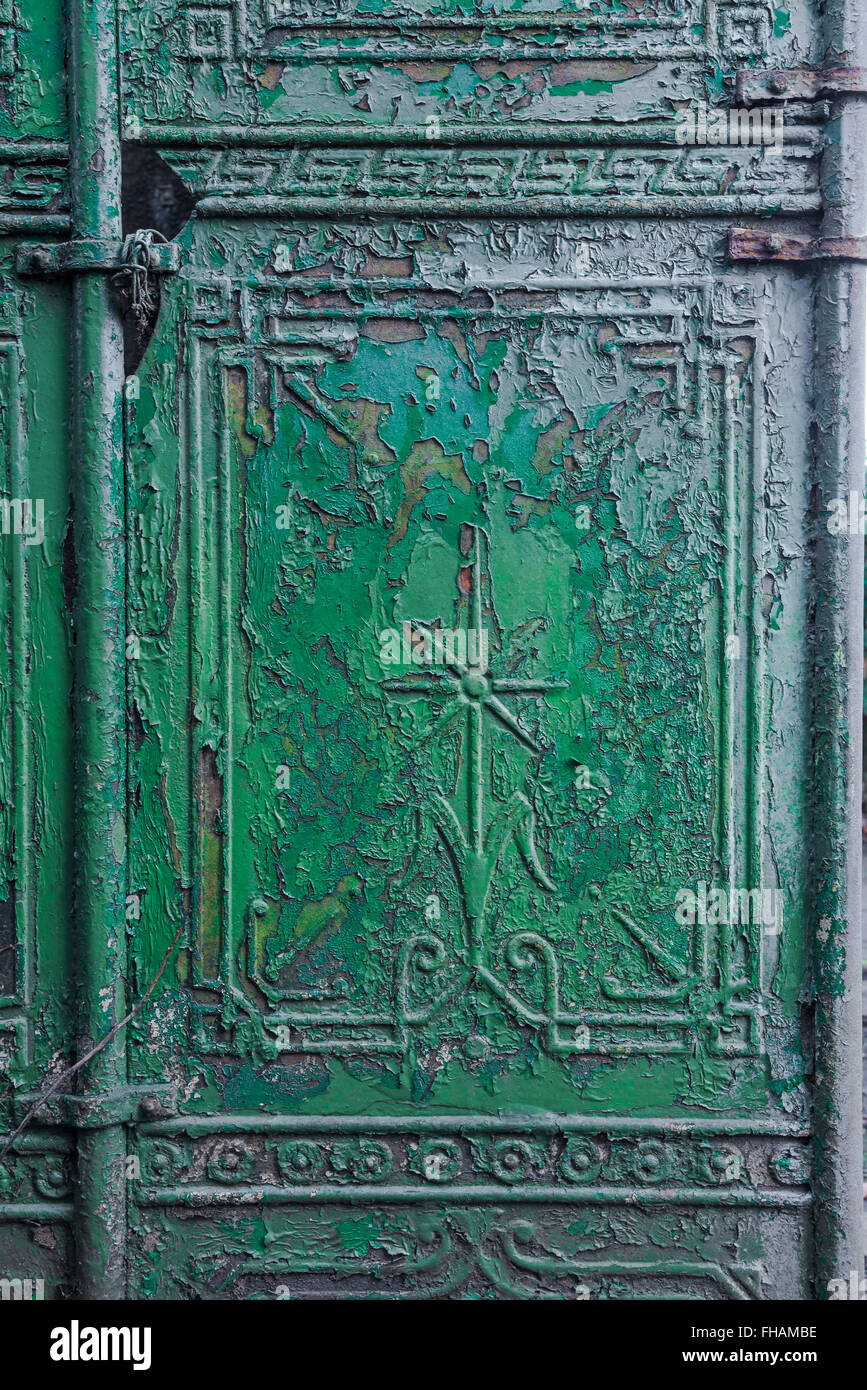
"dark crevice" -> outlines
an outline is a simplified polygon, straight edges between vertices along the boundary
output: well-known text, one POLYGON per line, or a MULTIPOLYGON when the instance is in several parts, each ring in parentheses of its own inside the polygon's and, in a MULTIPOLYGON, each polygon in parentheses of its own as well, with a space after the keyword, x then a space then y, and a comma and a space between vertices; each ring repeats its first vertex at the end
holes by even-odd
POLYGON ((73 524, 71 518, 67 523, 63 533, 61 549, 61 578, 65 605, 71 621, 74 625, 74 616, 77 599, 78 585, 77 565, 74 542, 73 524))
POLYGON ((11 996, 15 993, 16 973, 16 907, 15 884, 8 881, 5 885, 6 896, 0 903, 0 996, 11 996))
POLYGON ((800 1042, 805 1072, 808 1077, 813 1077, 815 1069, 816 1027, 816 1001, 801 1002, 799 1020, 800 1042))
MULTIPOLYGON (((187 223, 195 207, 196 199, 184 183, 154 149, 124 141, 122 148, 122 226, 124 238, 137 230, 153 229, 169 240, 174 239, 187 223)), ((128 377, 136 372, 155 328, 159 313, 161 294, 160 277, 154 276, 152 285, 153 305, 143 322, 138 324, 131 313, 124 316, 124 357, 125 373, 128 377)))
POLYGON ((133 749, 137 753, 141 750, 146 738, 146 733, 138 703, 134 698, 131 705, 130 720, 130 738, 133 749))

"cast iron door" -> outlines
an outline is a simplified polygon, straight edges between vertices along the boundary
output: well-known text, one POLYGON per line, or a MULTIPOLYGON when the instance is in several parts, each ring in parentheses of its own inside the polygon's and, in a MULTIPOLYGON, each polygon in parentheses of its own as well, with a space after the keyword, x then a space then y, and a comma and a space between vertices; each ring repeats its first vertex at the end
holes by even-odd
POLYGON ((101 1296, 192 1298, 802 1299, 825 1296, 860 1267, 858 846, 847 828, 859 780, 861 532, 839 519, 862 472, 862 211, 856 161, 864 77, 853 5, 682 0, 495 1, 227 0, 72 3, 71 122, 28 57, 40 5, 21 3, 8 17, 12 127, 3 186, 11 242, 2 299, 7 486, 48 498, 41 546, 4 538, 6 623, 2 787, 8 886, 0 961, 9 1080, 19 1120, 76 1039, 80 1068, 41 1108, 4 1162, 6 1265, 101 1296), (148 182, 147 217, 120 220, 120 136, 126 173, 148 182), (67 1148, 76 1162, 73 1206, 62 1185, 67 1148), (63 474, 69 400, 71 507, 63 474))

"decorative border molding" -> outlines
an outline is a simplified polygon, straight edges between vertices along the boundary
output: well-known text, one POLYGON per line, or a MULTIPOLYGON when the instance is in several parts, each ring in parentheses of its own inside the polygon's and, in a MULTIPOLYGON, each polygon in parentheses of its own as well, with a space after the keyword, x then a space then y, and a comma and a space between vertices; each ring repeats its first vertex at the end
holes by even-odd
POLYGON ((453 1210, 448 1221, 431 1215, 400 1234, 408 1252, 395 1256, 376 1243, 366 1251, 340 1251, 325 1248, 308 1255, 252 1255, 232 1250, 222 1255, 194 1256, 183 1279, 187 1288, 191 1281, 203 1297, 270 1297, 280 1299, 441 1299, 469 1286, 485 1296, 491 1288, 511 1299, 575 1299, 578 1285, 582 1299, 609 1298, 696 1299, 698 1288, 707 1288, 710 1297, 741 1301, 761 1298, 763 1272, 761 1264, 684 1257, 679 1249, 656 1250, 637 1260, 621 1249, 554 1254, 539 1242, 534 1212, 488 1222, 480 1221, 477 1210, 453 1210), (474 1236, 481 1227, 482 1241, 474 1236))
MULTIPOLYGON (((763 574, 761 521, 742 534, 740 518, 756 513, 749 499, 762 496, 764 471, 761 379, 753 375, 751 404, 738 404, 733 365, 725 356, 728 338, 754 341, 753 370, 761 371, 765 356, 750 287, 740 281, 541 281, 529 288, 542 296, 538 308, 492 299, 492 307, 481 309, 450 300, 441 307, 401 307, 393 293, 422 283, 389 281, 390 301, 384 304, 371 286, 355 286, 367 299, 352 312, 303 308, 304 295, 326 286, 302 277, 303 291, 294 276, 234 284, 226 277, 190 283, 187 379, 189 395, 182 426, 182 450, 188 459, 188 495, 197 501, 190 514, 194 651, 205 652, 225 643, 219 678, 193 687, 202 744, 226 731, 220 804, 222 826, 232 826, 232 790, 231 629, 234 607, 230 569, 232 470, 229 431, 205 420, 207 402, 225 398, 225 369, 247 364, 252 347, 282 370, 314 369, 325 361, 350 359, 366 318, 458 319, 475 322, 485 331, 519 321, 523 331, 586 320, 611 322, 618 330, 607 351, 626 353, 633 368, 665 369, 671 378, 671 409, 687 436, 716 440, 728 560, 722 574, 721 641, 744 626, 755 708, 748 713, 752 753, 745 770, 751 838, 743 853, 749 883, 762 883, 764 728, 760 595, 752 593, 744 623, 736 621, 737 556, 744 545, 752 551, 746 573, 763 574), (203 513, 204 440, 214 433, 218 479, 213 515, 203 513), (720 418, 709 416, 710 372, 719 375, 720 418), (743 436, 750 461, 742 477, 735 435, 743 436), (652 301, 636 309, 636 293, 652 301)), ((307 1053, 404 1055, 415 1019, 398 980, 395 1010, 369 1012, 336 999, 282 1005, 265 1018, 255 1014, 236 974, 244 936, 252 927, 251 910, 233 902, 231 830, 207 840, 206 808, 200 805, 196 857, 189 870, 192 883, 212 883, 207 919, 222 922, 219 945, 200 939, 193 955, 191 1045, 209 1055, 238 1053, 255 1042, 273 1051, 275 1043, 262 1029, 290 1027, 294 1035, 289 1050, 307 1053), (220 871, 204 874, 204 853, 216 854, 220 871), (235 1021, 229 1030, 219 1022, 225 1008, 235 1021)), ((690 1049, 689 989, 713 966, 720 973, 719 998, 705 1022, 712 1055, 746 1057, 762 1051, 761 928, 753 927, 754 979, 732 978, 724 928, 717 939, 697 928, 692 963, 672 976, 663 949, 655 953, 664 982, 634 992, 621 985, 606 990, 613 1007, 571 1013, 562 1008, 554 960, 543 1013, 524 1005, 518 994, 493 986, 505 1010, 544 1030, 547 1049, 554 1055, 686 1055, 690 1049), (594 1032, 592 1046, 578 1038, 576 1030, 588 1023, 594 1032)), ((729 668, 722 666, 718 820, 724 882, 739 882, 732 812, 735 790, 735 691, 729 668)), ((619 912, 620 924, 653 954, 655 943, 639 925, 619 912)), ((402 970, 410 967, 413 941, 403 947, 402 970)), ((204 911, 197 895, 193 917, 200 923, 204 911)), ((201 769, 191 768, 194 786, 201 769)))
POLYGON ((521 144, 519 131, 510 145, 457 140, 455 145, 419 141, 315 146, 277 142, 273 148, 166 148, 163 156, 198 197, 197 217, 385 216, 402 215, 480 216, 686 216, 774 213, 805 214, 821 210, 818 168, 819 146, 812 131, 794 133, 781 155, 769 147, 692 148, 668 143, 569 148, 556 144, 521 144))
MULTIPOLYGON (((3 713, 8 725, 4 745, 12 755, 2 774, 8 790, 3 799, 11 809, 6 877, 14 883, 13 908, 14 986, 12 993, 0 998, 0 1070, 25 1066, 32 1060, 36 955, 33 885, 33 733, 30 705, 30 667, 32 650, 28 574, 30 547, 22 543, 8 545, 9 565, 8 606, 2 614, 6 667, 3 713)), ((0 419, 2 426, 0 472, 4 496, 23 498, 30 495, 26 451, 26 413, 22 375, 23 354, 17 304, 9 294, 0 297, 0 419)))
POLYGON ((0 1224, 27 1220, 42 1221, 72 1220, 70 1164, 71 1146, 68 1141, 43 1135, 31 1136, 18 1140, 15 1150, 0 1165, 0 1224))
POLYGON ((273 1228, 275 1213, 269 1213, 269 1238, 262 1254, 234 1234, 223 1238, 204 1253, 194 1254, 168 1276, 205 1298, 250 1297, 284 1299, 355 1298, 437 1299, 447 1297, 488 1297, 492 1289, 512 1299, 694 1298, 702 1296, 741 1300, 761 1298, 764 1269, 756 1259, 741 1258, 745 1227, 752 1233, 758 1224, 742 1213, 730 1213, 724 1250, 697 1229, 695 1248, 687 1252, 666 1242, 658 1231, 643 1251, 615 1246, 575 1233, 576 1209, 569 1207, 493 1209, 489 1207, 449 1205, 448 1214, 430 1203, 421 1209, 377 1207, 374 1216, 383 1223, 381 1237, 347 1246, 338 1227, 347 1219, 345 1209, 326 1209, 317 1223, 314 1239, 305 1242, 273 1228))
POLYGON ((585 1117, 582 1133, 565 1123, 553 1130, 530 1122, 491 1124, 487 1117, 441 1118, 435 1129, 419 1123, 368 1119, 354 1131, 336 1119, 310 1119, 299 1132, 282 1116, 273 1127, 192 1135, 183 1118, 138 1134, 142 1179, 135 1196, 141 1206, 282 1204, 317 1202, 428 1202, 440 1196, 452 1202, 507 1202, 751 1207, 798 1208, 811 1201, 812 1145, 801 1131, 796 1137, 758 1133, 682 1133, 672 1127, 651 1132, 625 1132, 585 1117))
POLYGON ((65 233, 69 230, 67 161, 69 148, 62 142, 46 141, 0 142, 0 234, 51 232, 65 233))
POLYGON ((714 59, 723 63, 765 51, 773 33, 774 13, 769 0, 658 0, 653 12, 627 12, 615 0, 582 12, 529 7, 518 10, 486 8, 475 13, 447 11, 421 15, 399 0, 383 15, 365 13, 357 1, 302 3, 290 0, 181 0, 171 20, 166 14, 164 37, 173 45, 175 59, 190 65, 233 62, 255 57, 286 62, 459 62, 535 60, 541 63, 586 58, 714 59))
MULTIPOLYGON (((771 0, 661 0, 628 13, 620 0, 609 0, 601 13, 599 0, 586 9, 500 8, 500 12, 418 14, 410 4, 390 5, 388 14, 363 13, 358 2, 298 4, 284 0, 151 0, 145 15, 126 0, 134 14, 127 43, 122 38, 128 138, 156 144, 210 140, 245 146, 280 127, 280 107, 248 108, 241 126, 197 123, 183 130, 187 110, 204 109, 196 94, 208 99, 216 68, 229 87, 241 91, 251 81, 251 68, 270 63, 276 74, 301 67, 338 76, 347 94, 357 79, 376 78, 378 71, 401 76, 408 85, 447 82, 449 68, 467 70, 483 85, 497 68, 518 86, 529 69, 550 70, 556 83, 558 65, 636 62, 635 77, 643 77, 649 65, 668 63, 691 69, 731 72, 769 49, 774 31, 775 11, 771 0), (150 37, 170 54, 169 84, 176 90, 188 89, 187 102, 174 105, 174 117, 155 88, 147 57, 150 37)), ((335 110, 332 134, 342 128, 351 136, 365 132, 366 116, 347 99, 346 106, 335 110)), ((282 130, 289 135, 304 118, 304 111, 284 109, 282 130)), ((440 118, 454 121, 453 103, 444 100, 440 118)), ((520 108, 499 129, 521 127, 520 108)), ((373 143, 389 131, 372 129, 368 138, 373 143)), ((564 71, 564 83, 581 80, 564 71)), ((615 81, 624 81, 630 74, 617 71, 615 81)), ((670 108, 661 93, 663 115, 670 108)))
POLYGON ((141 1181, 132 1186, 135 1237, 146 1250, 153 1232, 194 1224, 196 1254, 185 1255, 182 1245, 164 1277, 209 1298, 420 1298, 483 1295, 491 1289, 517 1298, 761 1298, 766 1266, 754 1256, 767 1222, 786 1223, 795 1241, 808 1231, 813 1136, 793 1121, 772 1116, 632 1118, 482 1115, 397 1117, 218 1114, 169 1118, 138 1128, 141 1181), (340 1238, 344 1223, 356 1214, 381 1234, 351 1247, 340 1238), (686 1244, 666 1245, 658 1224, 675 1212, 686 1244), (263 1251, 254 1248, 247 1232, 264 1218, 269 1232, 263 1251), (621 1222, 627 1223, 630 1239, 617 1244, 621 1222))

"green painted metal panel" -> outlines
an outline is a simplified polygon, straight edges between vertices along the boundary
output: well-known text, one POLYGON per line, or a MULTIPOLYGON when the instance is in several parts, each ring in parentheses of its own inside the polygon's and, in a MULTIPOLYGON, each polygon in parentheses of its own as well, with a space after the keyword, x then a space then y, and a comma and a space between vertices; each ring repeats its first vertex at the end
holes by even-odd
POLYGON ((10 1129, 66 1059, 79 1063, 4 1157, 3 1257, 24 1275, 35 1235, 51 1285, 106 1297, 813 1298, 859 1265, 858 1179, 857 876, 844 825, 859 786, 860 539, 831 534, 824 516, 860 465, 861 268, 732 261, 729 230, 773 217, 774 235, 861 236, 860 191, 847 154, 861 129, 858 100, 768 101, 763 136, 726 144, 690 140, 687 123, 733 108, 736 73, 859 62, 860 28, 843 4, 822 22, 811 5, 640 3, 567 8, 149 3, 119 7, 120 63, 108 6, 73 5, 71 134, 47 94, 37 119, 19 102, 7 180, 8 400, 4 391, 8 479, 45 480, 46 534, 41 549, 4 541, 8 671, 3 795, 8 999, 10 1129), (143 278, 122 267, 118 134, 128 168, 153 178, 147 223, 176 237, 180 271, 161 277, 144 356, 123 382, 121 315, 143 278), (99 238, 99 267, 48 279, 18 248, 64 235, 70 208, 74 238, 99 238), (196 205, 183 228, 159 220, 181 185, 196 205), (65 1148, 79 1156, 74 1209, 61 1179, 65 1148))
MULTIPOLYGON (((0 1091, 4 1131, 12 1127, 11 1094, 33 1089, 68 1052, 74 1025, 72 987, 74 948, 70 932, 73 879, 72 813, 71 642, 68 614, 69 424, 70 375, 66 356, 72 318, 67 289, 51 283, 20 284, 13 273, 14 233, 52 234, 68 230, 67 120, 63 97, 64 37, 60 6, 48 4, 25 13, 11 4, 0 7, 0 166, 0 259, 0 507, 2 514, 0 553, 0 856, 0 1091)), ((43 1280, 46 1292, 68 1287, 74 1254, 71 1229, 70 1134, 44 1129, 21 1137, 15 1151, 0 1162, 0 1270, 7 1279, 43 1280)))

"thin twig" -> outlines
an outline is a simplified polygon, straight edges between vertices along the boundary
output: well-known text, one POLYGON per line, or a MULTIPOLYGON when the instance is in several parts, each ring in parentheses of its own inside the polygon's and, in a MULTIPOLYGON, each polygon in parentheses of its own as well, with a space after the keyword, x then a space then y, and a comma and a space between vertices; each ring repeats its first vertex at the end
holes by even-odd
POLYGON ((82 1057, 59 1075, 43 1094, 27 1111, 17 1127, 0 1150, 0 1162, 5 1158, 22 1132, 28 1127, 34 1117, 57 1091, 61 1085, 77 1072, 108 1045, 124 1026, 139 1014, 156 987, 166 968, 172 952, 179 939, 183 924, 181 923, 167 949, 159 969, 150 986, 141 999, 125 1017, 112 1027, 108 1034, 82 1057))

